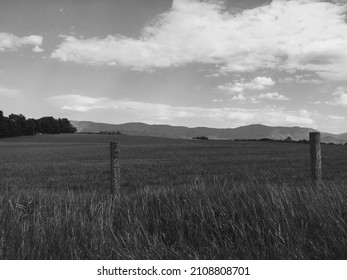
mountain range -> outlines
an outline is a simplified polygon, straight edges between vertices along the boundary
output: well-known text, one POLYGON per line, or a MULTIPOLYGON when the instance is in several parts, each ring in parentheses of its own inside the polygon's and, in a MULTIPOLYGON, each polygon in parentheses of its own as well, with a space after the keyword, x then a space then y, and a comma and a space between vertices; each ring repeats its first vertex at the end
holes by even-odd
MULTIPOLYGON (((200 127, 190 128, 182 126, 158 125, 151 125, 143 123, 133 123, 115 124, 99 123, 88 121, 70 121, 72 125, 77 128, 77 132, 84 133, 116 132, 118 131, 123 134, 142 136, 153 136, 174 138, 191 139, 194 137, 199 137, 204 136, 210 139, 221 140, 250 139, 258 139, 267 138, 277 140, 283 140, 289 137, 293 140, 308 140, 309 136, 309 132, 315 132, 316 130, 310 128, 298 127, 281 127, 283 126, 274 127, 258 124, 256 124, 234 128, 214 128, 200 127)), ((325 143, 343 144, 347 142, 347 133, 339 134, 333 134, 321 132, 321 141, 325 143)))

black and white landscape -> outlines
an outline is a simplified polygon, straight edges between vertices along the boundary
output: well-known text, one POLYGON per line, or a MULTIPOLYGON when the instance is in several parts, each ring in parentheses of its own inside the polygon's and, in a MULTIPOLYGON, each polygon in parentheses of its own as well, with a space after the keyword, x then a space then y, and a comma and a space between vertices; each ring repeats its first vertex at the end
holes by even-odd
POLYGON ((89 259, 130 260, 187 259, 347 259, 347 4, 345 0, 23 0, 0 0, 0 259, 89 259))

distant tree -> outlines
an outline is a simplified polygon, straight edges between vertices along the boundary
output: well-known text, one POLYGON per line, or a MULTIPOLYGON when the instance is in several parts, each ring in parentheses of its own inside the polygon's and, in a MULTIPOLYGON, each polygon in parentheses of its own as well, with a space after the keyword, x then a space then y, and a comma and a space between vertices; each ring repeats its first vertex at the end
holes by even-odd
POLYGON ((115 135, 121 135, 123 134, 119 131, 99 131, 99 134, 115 135))
POLYGON ((24 115, 20 114, 18 115, 14 114, 10 114, 9 117, 8 117, 11 122, 10 127, 10 132, 12 135, 13 136, 19 136, 26 135, 26 119, 24 115))
POLYGON ((68 119, 64 118, 60 119, 59 117, 58 122, 58 129, 60 132, 61 133, 73 133, 77 132, 77 129, 70 123, 68 119))
POLYGON ((57 120, 56 121, 53 117, 49 116, 50 117, 45 117, 38 119, 39 127, 39 131, 40 133, 51 134, 56 134, 60 133, 57 120))
POLYGON ((38 133, 39 127, 38 121, 35 119, 30 118, 30 119, 27 120, 26 125, 26 135, 34 135, 38 133))
POLYGON ((4 111, 0 111, 0 138, 8 137, 9 132, 8 129, 8 118, 4 117, 3 112, 4 111))
POLYGON ((78 130, 72 126, 69 120, 65 118, 60 119, 56 119, 50 116, 41 118, 37 120, 31 118, 27 120, 24 115, 20 114, 11 114, 7 117, 4 116, 2 111, 0 111, 0 138, 9 137, 21 136, 28 135, 33 135, 39 133, 55 134, 62 133, 74 133, 78 130))
POLYGON ((208 140, 208 137, 204 136, 196 136, 198 137, 194 137, 191 139, 202 140, 208 140))
POLYGON ((270 142, 275 142, 275 140, 274 139, 266 138, 262 138, 257 141, 270 142))

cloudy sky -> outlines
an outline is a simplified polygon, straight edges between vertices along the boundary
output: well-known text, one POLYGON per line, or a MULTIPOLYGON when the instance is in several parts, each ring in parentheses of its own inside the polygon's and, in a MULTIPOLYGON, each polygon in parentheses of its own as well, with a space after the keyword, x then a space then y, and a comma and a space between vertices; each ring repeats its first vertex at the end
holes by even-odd
POLYGON ((5 114, 18 113, 37 118, 43 116, 66 117, 73 120, 86 120, 111 123, 140 122, 189 126, 232 127, 256 123, 272 125, 312 127, 326 132, 339 133, 347 132, 347 0, 224 0, 0 0, 0 108, 5 114))

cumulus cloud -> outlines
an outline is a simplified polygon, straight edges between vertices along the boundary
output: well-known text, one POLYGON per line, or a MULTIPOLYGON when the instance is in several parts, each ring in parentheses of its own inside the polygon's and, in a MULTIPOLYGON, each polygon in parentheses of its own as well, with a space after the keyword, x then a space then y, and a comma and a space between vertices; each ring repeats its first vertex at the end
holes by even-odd
POLYGON ((263 90, 271 87, 275 85, 275 81, 268 77, 263 77, 259 76, 248 82, 243 79, 230 83, 225 83, 227 84, 217 86, 218 89, 234 96, 230 99, 233 101, 237 101, 243 103, 249 101, 252 103, 260 103, 260 99, 277 100, 286 101, 290 99, 276 92, 271 93, 264 93, 257 96, 247 96, 247 90, 251 90, 255 91, 258 90, 263 90))
POLYGON ((43 40, 42 36, 34 35, 27 36, 23 37, 18 37, 12 34, 8 33, 0 33, 0 52, 9 51, 15 51, 24 46, 33 46, 33 52, 40 52, 44 50, 39 47, 42 45, 43 40))
POLYGON ((247 82, 246 83, 244 79, 232 83, 228 83, 223 85, 219 85, 217 88, 232 94, 237 93, 241 93, 245 91, 246 90, 261 90, 272 86, 275 85, 275 80, 274 82, 271 78, 265 77, 257 77, 252 80, 253 81, 247 82))
POLYGON ((270 107, 264 107, 256 109, 236 108, 223 107, 223 108, 185 107, 179 107, 162 104, 156 104, 126 100, 120 100, 102 97, 95 98, 76 94, 70 95, 63 95, 47 98, 53 105, 65 110, 79 114, 88 113, 88 115, 99 112, 105 115, 117 114, 118 121, 122 120, 127 122, 141 120, 148 123, 191 124, 191 126, 198 126, 210 124, 215 127, 232 127, 255 123, 261 123, 271 125, 293 125, 310 126, 315 125, 315 121, 310 112, 304 110, 294 111, 289 111, 282 108, 270 107))
POLYGON ((236 95, 231 98, 231 100, 244 102, 248 99, 244 96, 246 95, 240 94, 236 95))
POLYGON ((236 82, 232 83, 228 83, 223 85, 219 85, 217 88, 220 90, 225 91, 228 93, 234 94, 237 93, 241 93, 245 90, 244 89, 242 82, 236 82))
POLYGON ((347 107, 347 88, 342 87, 338 87, 332 95, 335 96, 333 100, 331 101, 325 102, 330 105, 341 106, 347 107))
POLYGON ((323 78, 344 80, 347 76, 347 25, 345 21, 345 16, 347 5, 336 2, 330 2, 315 0, 274 0, 266 5, 252 9, 237 12, 226 9, 222 1, 174 0, 172 7, 169 11, 163 14, 151 25, 144 28, 139 38, 131 38, 120 35, 110 35, 105 38, 77 38, 73 36, 65 36, 63 42, 53 52, 51 56, 62 61, 72 61, 80 63, 120 65, 139 70, 147 70, 155 68, 177 67, 190 63, 201 63, 217 65, 220 72, 238 72, 253 71, 264 68, 291 71, 302 70, 315 72, 323 78))
POLYGON ((260 94, 258 98, 261 99, 277 100, 282 101, 287 101, 291 99, 287 97, 276 92, 268 92, 270 93, 260 94))
POLYGON ((39 47, 40 46, 35 46, 32 51, 37 53, 42 52, 45 50, 39 47))
POLYGON ((324 82, 324 81, 320 79, 314 78, 309 74, 304 74, 306 75, 295 75, 291 77, 280 78, 279 81, 281 83, 294 83, 292 82, 299 84, 320 84, 324 82))

